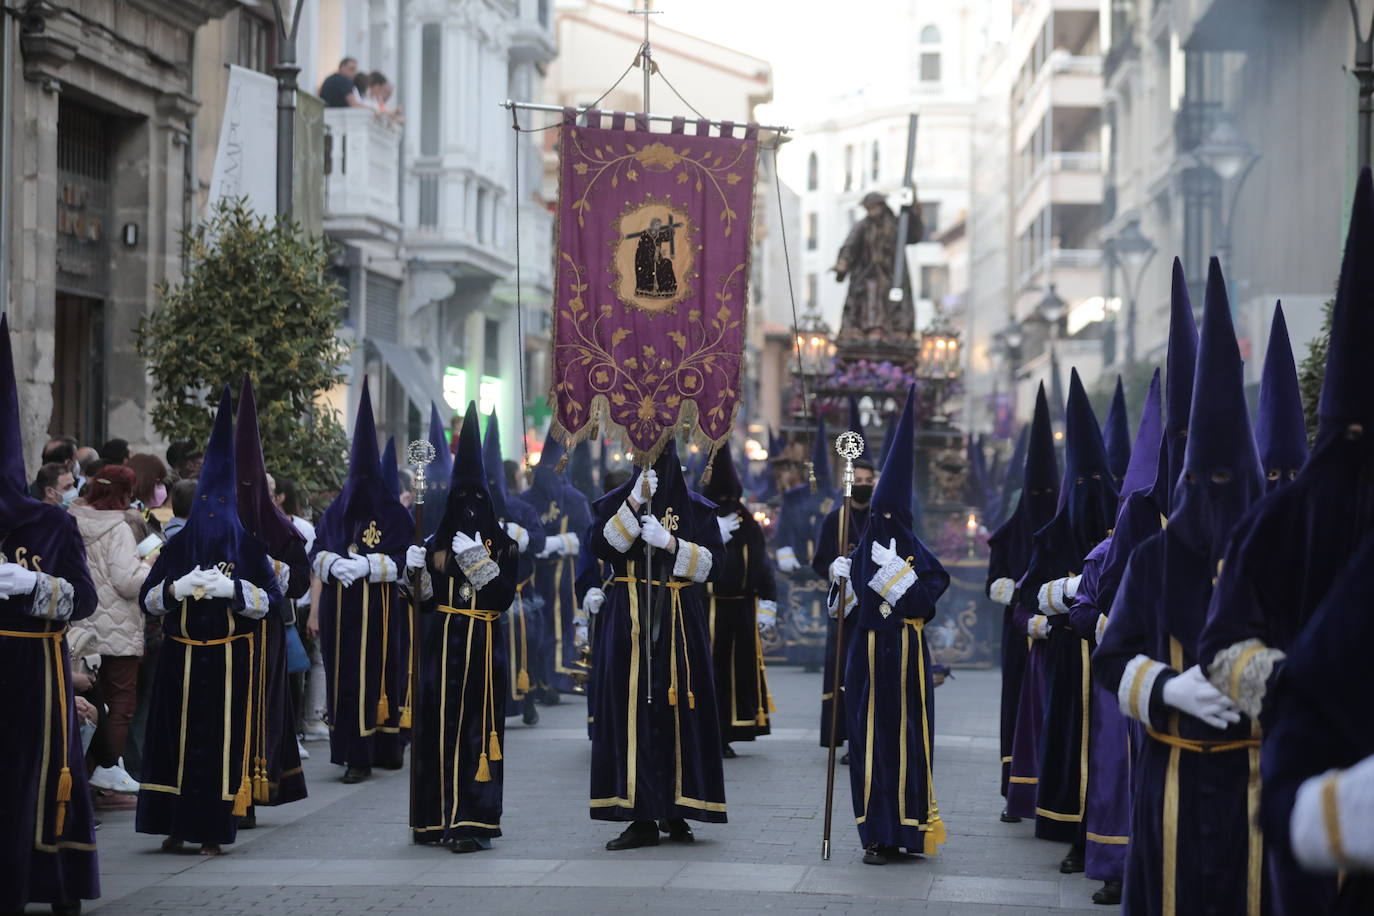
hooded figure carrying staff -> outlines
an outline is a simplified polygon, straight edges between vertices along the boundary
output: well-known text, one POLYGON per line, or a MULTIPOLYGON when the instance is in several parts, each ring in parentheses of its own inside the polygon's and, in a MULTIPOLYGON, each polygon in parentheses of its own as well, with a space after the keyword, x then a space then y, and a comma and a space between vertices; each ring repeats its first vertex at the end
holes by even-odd
MULTIPOLYGON (((518 547, 498 518, 484 468, 477 407, 470 402, 459 437, 447 501, 439 525, 422 558, 434 599, 426 605, 420 652, 421 705, 420 744, 413 750, 416 768, 415 837, 419 843, 441 843, 457 854, 491 849, 491 839, 500 836, 503 793, 503 745, 507 691, 507 643, 500 620, 515 598, 518 547)), ((409 549, 407 565, 416 566, 418 547, 409 549)))
POLYGON ((934 721, 930 654, 922 631, 936 613, 936 602, 949 586, 949 575, 912 529, 915 388, 911 387, 893 439, 893 444, 873 494, 868 520, 851 555, 837 559, 837 578, 849 580, 844 588, 831 587, 832 613, 838 613, 838 592, 844 591, 844 613, 853 628, 845 638, 844 709, 850 746, 850 776, 854 811, 866 864, 881 865, 903 852, 934 855, 947 834, 938 812, 933 784, 934 721))
POLYGON ((686 819, 715 823, 727 821, 720 739, 706 609, 693 585, 712 581, 723 558, 723 546, 713 504, 688 490, 674 443, 670 440, 652 467, 642 470, 630 481, 595 502, 591 550, 616 573, 600 610, 593 659, 597 685, 592 698, 591 817, 598 820, 630 821, 629 826, 606 846, 611 851, 658 845, 661 829, 675 843, 695 840, 686 819))

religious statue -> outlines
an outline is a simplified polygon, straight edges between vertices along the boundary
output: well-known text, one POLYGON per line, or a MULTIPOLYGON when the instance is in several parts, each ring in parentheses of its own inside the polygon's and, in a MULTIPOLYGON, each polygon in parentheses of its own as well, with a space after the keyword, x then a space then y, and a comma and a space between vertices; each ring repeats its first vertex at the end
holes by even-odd
MULTIPOLYGON (((889 298, 898 243, 898 220, 881 193, 869 192, 861 201, 868 214, 853 226, 838 255, 834 270, 838 281, 850 280, 843 311, 839 336, 841 340, 909 340, 914 330, 915 317, 909 281, 903 283, 904 294, 899 302, 889 298)), ((907 244, 919 241, 923 231, 917 207, 912 207, 913 220, 907 244)))
POLYGON ((671 257, 676 251, 675 229, 681 228, 682 223, 674 222, 670 213, 667 223, 657 217, 652 218, 647 229, 627 235, 627 238, 638 238, 634 259, 635 269, 635 295, 653 298, 671 298, 676 292, 678 286, 671 257), (663 249, 666 244, 669 248, 669 253, 665 254, 663 249))

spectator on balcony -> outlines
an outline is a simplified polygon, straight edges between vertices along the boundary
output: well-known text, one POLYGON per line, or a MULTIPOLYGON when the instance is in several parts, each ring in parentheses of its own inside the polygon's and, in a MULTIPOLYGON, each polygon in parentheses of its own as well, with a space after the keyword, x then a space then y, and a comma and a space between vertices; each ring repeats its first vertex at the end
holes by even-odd
POLYGON ((328 107, 365 107, 355 88, 354 79, 358 74, 358 64, 355 58, 347 57, 340 61, 338 70, 324 80, 320 87, 319 94, 328 107))

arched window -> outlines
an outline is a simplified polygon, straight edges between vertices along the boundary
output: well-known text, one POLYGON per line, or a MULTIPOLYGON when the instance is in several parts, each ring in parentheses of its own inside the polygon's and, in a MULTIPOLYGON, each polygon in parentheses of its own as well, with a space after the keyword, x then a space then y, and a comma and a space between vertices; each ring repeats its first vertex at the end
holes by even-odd
POLYGON ((941 34, 939 28, 932 23, 923 27, 919 34, 920 43, 919 64, 919 80, 924 83, 938 83, 941 79, 941 56, 940 52, 941 34))
POLYGON ((813 151, 809 155, 807 169, 807 190, 812 191, 818 190, 819 182, 819 166, 817 153, 813 151))

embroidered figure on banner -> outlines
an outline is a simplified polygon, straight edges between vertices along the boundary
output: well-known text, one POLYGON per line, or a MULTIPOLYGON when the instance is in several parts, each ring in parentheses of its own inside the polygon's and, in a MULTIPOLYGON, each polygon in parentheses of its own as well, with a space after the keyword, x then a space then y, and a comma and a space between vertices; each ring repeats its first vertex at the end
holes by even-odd
POLYGON ((648 197, 638 204, 628 204, 617 220, 616 246, 614 264, 617 277, 615 293, 627 305, 652 312, 668 311, 691 292, 689 283, 696 248, 691 237, 692 227, 685 209, 660 197, 648 197))

